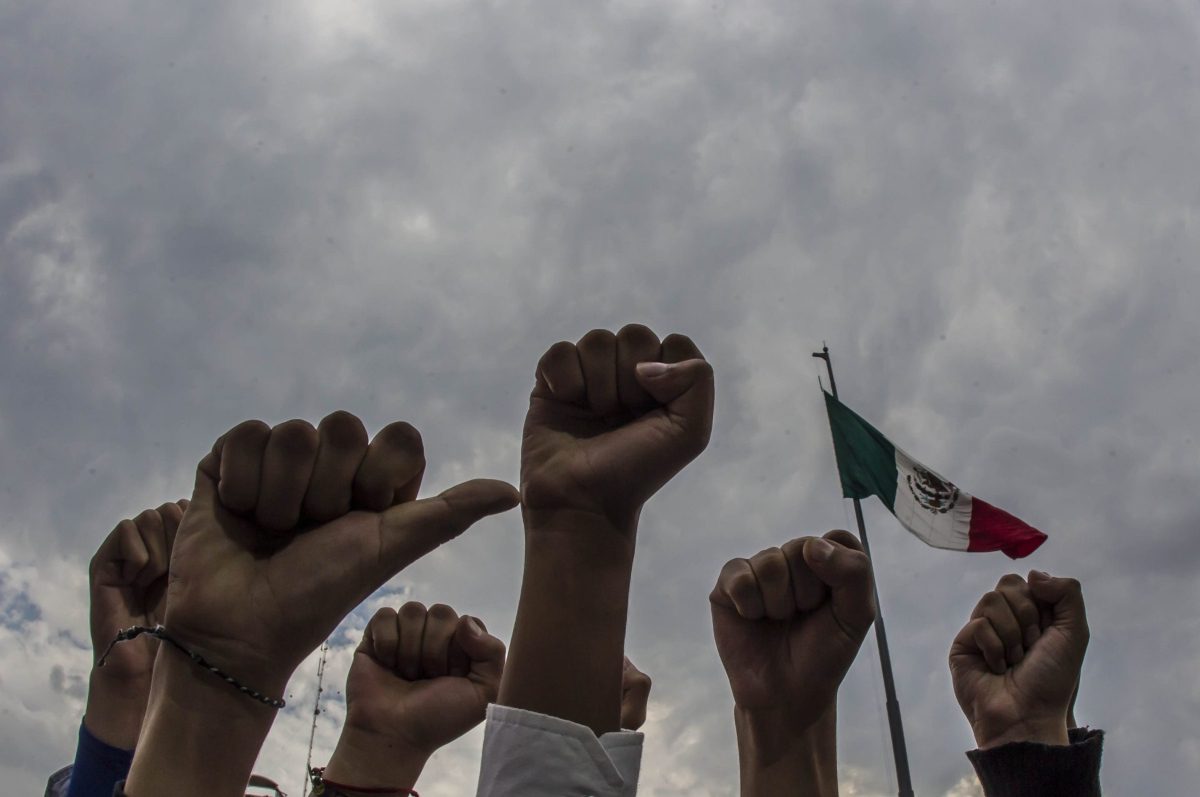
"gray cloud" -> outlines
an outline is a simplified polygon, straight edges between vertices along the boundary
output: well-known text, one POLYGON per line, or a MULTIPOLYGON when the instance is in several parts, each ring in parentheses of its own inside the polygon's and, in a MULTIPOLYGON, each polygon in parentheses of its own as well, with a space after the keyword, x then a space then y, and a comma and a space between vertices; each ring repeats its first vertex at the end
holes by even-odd
MULTIPOLYGON (((870 501, 866 508, 919 794, 969 794, 968 731, 949 689, 944 650, 980 594, 1006 571, 1033 566, 1082 578, 1094 629, 1079 714, 1111 732, 1103 776, 1109 791, 1179 795, 1200 773, 1197 668, 1196 444, 1197 230, 1195 11, 1163 4, 708 4, 328 4, 314 1, 264 13, 226 2, 161 7, 16 5, 0 10, 0 578, 42 612, 0 632, 3 749, 0 774, 29 792, 71 752, 82 700, 48 681, 86 678, 85 561, 116 520, 189 492, 193 465, 218 434, 245 417, 317 419, 339 406, 360 413, 371 429, 405 418, 425 433, 431 490, 477 474, 515 479, 521 417, 536 358, 552 341, 635 320, 693 335, 718 368, 719 410, 712 448, 646 509, 628 650, 656 682, 642 789, 646 794, 731 794, 734 768, 728 697, 710 640, 705 597, 724 559, 851 521, 841 504, 810 350, 829 339, 845 400, 915 454, 977 494, 1044 528, 1052 538, 1028 563, 927 550, 870 501)), ((428 557, 397 578, 418 600, 448 602, 505 633, 511 625, 520 570, 520 521, 506 515, 428 557)), ((846 794, 884 794, 894 789, 869 644, 842 688, 840 750, 846 794)), ((298 675, 259 767, 297 792, 313 697, 312 661, 298 675)), ((428 769, 429 786, 447 794, 470 791, 479 735, 441 752, 428 769)), ((331 683, 343 678, 358 621, 352 617, 331 664, 331 683)), ((333 749, 339 707, 318 723, 318 754, 333 749)))

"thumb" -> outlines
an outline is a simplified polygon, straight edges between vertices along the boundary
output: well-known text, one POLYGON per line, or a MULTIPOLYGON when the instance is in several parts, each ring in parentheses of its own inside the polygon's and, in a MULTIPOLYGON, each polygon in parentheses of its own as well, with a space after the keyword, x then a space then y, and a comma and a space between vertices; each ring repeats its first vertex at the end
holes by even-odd
POLYGON ((465 615, 460 618, 455 633, 455 639, 470 660, 470 672, 479 675, 489 689, 489 701, 495 701, 503 672, 506 650, 504 643, 498 638, 487 633, 482 624, 471 616, 465 615))
POLYGON ((482 518, 509 510, 519 504, 520 496, 517 490, 506 482, 488 479, 475 479, 450 488, 431 498, 396 505, 381 514, 382 549, 380 553, 381 562, 389 572, 395 572, 460 534, 482 518))
POLYGON ((180 505, 185 511, 194 506, 196 511, 214 513, 218 499, 217 485, 219 480, 220 462, 216 453, 210 451, 200 462, 197 467, 193 493, 191 501, 179 501, 180 505))
POLYGON ((1060 628, 1086 644, 1089 632, 1080 582, 1072 578, 1057 578, 1041 571, 1031 570, 1027 580, 1031 593, 1035 599, 1050 606, 1052 615, 1052 625, 1060 628))
POLYGON ((855 639, 860 640, 874 621, 876 614, 873 576, 870 561, 864 552, 850 548, 827 539, 814 537, 807 540, 803 548, 803 558, 815 576, 830 587, 833 615, 843 629, 855 639))
POLYGON ((710 435, 714 400, 714 388, 713 369, 708 362, 700 358, 694 358, 675 363, 649 362, 638 363, 635 370, 637 381, 654 400, 665 407, 670 415, 676 416, 690 427, 700 433, 705 443, 710 435))

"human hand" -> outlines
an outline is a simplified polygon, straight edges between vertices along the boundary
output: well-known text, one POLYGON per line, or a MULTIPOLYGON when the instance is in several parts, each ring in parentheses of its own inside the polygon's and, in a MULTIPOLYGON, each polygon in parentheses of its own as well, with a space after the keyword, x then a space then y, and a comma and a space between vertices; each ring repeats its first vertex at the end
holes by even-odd
MULTIPOLYGON (((198 466, 193 497, 177 532, 171 559, 165 625, 180 643, 259 692, 279 696, 298 663, 332 631, 345 614, 406 565, 463 531, 482 517, 514 507, 520 498, 511 485, 489 480, 469 481, 426 500, 414 500, 426 465, 419 434, 408 424, 389 424, 369 444, 360 420, 342 411, 326 417, 317 429, 300 420, 270 428, 258 421, 244 422, 222 436, 198 466)), ((163 646, 156 664, 148 710, 126 788, 128 795, 174 794, 183 796, 241 795, 275 714, 163 646)))
POLYGON ((1015 741, 1031 741, 1057 745, 1068 745, 1068 718, 1090 634, 1079 582, 1068 578, 1054 578, 1038 571, 1030 571, 1028 581, 1012 573, 1001 578, 995 590, 984 595, 950 648, 949 663, 956 697, 972 728, 980 750, 1015 741))
POLYGON ((712 369, 690 338, 673 333, 661 341, 646 326, 630 324, 616 333, 594 329, 576 343, 557 342, 540 359, 524 429, 521 460, 521 486, 527 529, 538 529, 565 515, 594 517, 631 536, 642 504, 706 447, 711 431, 714 396, 712 369))
MULTIPOLYGON (((189 503, 186 499, 142 511, 134 519, 121 521, 105 539, 91 560, 89 568, 90 604, 90 628, 95 662, 109 648, 119 631, 136 625, 155 626, 163 621, 171 547, 180 521, 189 503)), ((158 641, 148 636, 112 646, 101 670, 105 679, 143 682, 148 689, 158 641)))
POLYGON ((459 617, 451 607, 437 603, 427 609, 420 603, 409 602, 399 610, 380 609, 367 627, 347 679, 347 726, 366 732, 394 737, 408 746, 429 754, 467 732, 484 719, 488 704, 495 701, 503 671, 505 644, 487 632, 480 620, 467 616, 459 617))
POLYGON ((294 668, 326 637, 352 608, 405 566, 485 517, 514 507, 520 499, 510 484, 483 479, 466 482, 429 499, 415 500, 426 465, 420 435, 406 423, 387 425, 369 445, 362 423, 353 415, 338 411, 326 417, 317 430, 305 421, 290 421, 271 428, 259 421, 242 422, 220 438, 198 467, 194 496, 176 536, 165 626, 181 641, 250 685, 269 694, 279 694, 294 668))
POLYGON ((828 532, 823 538, 805 537, 765 550, 748 559, 735 559, 726 564, 710 597, 716 646, 730 682, 738 712, 772 721, 779 736, 799 737, 835 708, 838 689, 876 615, 873 575, 870 562, 854 535, 841 530, 828 532))
POLYGON ((173 539, 188 502, 183 500, 143 511, 131 520, 123 520, 109 533, 92 558, 89 568, 90 604, 90 628, 95 662, 108 650, 103 666, 94 667, 90 679, 85 723, 92 735, 114 747, 131 750, 135 745, 144 715, 158 643, 152 637, 142 637, 110 647, 118 632, 135 625, 154 626, 163 622, 168 569, 173 539))
POLYGON ((598 735, 620 729, 622 659, 638 516, 645 501, 706 447, 712 427, 713 371, 689 338, 671 334, 661 341, 645 326, 628 325, 616 333, 593 329, 576 344, 561 342, 551 347, 540 359, 523 434, 521 461, 522 508, 526 534, 525 562, 520 598, 500 700, 501 704, 565 719, 587 726, 598 735))
POLYGON ((381 608, 370 621, 354 657, 346 685, 347 717, 336 750, 324 773, 333 782, 376 788, 412 788, 426 760, 439 748, 466 733, 484 719, 487 705, 496 699, 504 663, 505 645, 487 632, 479 620, 466 616, 459 617, 450 607, 438 603, 426 609, 421 603, 409 602, 399 610, 381 608))
POLYGON ((648 700, 652 685, 650 677, 635 666, 629 658, 625 655, 622 674, 622 691, 620 719, 622 729, 636 731, 645 723, 647 712, 648 700))

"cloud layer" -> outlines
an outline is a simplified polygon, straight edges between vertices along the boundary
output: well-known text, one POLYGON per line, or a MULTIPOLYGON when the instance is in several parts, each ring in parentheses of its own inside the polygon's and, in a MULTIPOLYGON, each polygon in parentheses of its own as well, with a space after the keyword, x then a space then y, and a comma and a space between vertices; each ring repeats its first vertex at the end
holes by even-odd
MULTIPOLYGON (((647 508, 633 593, 628 652, 654 679, 642 793, 733 794, 735 765, 729 701, 710 638, 705 597, 724 559, 853 522, 841 504, 811 350, 829 340, 844 400, 933 467, 1051 534, 1027 565, 1082 579, 1094 630, 1078 714, 1108 731, 1106 790, 1181 796, 1200 775, 1200 657, 1197 434, 1198 250, 1199 11, 1183 4, 941 2, 572 4, 550 2, 308 3, 258 9, 235 3, 0 3, 0 460, 0 775, 31 794, 71 755, 91 658, 86 633, 86 559, 118 519, 188 493, 193 465, 218 434, 244 418, 316 420, 337 407, 360 413, 371 431, 403 418, 425 434, 432 490, 476 474, 515 480, 521 418, 535 360, 552 341, 634 321, 692 335, 717 367, 719 415, 711 449, 647 508)), ((866 511, 918 794, 971 795, 970 734, 950 691, 944 651, 980 594, 1016 565, 997 555, 969 556, 925 549, 872 502, 866 511)), ((380 600, 447 602, 507 634, 520 576, 520 521, 513 515, 488 523, 404 572, 380 600)), ((845 794, 894 793, 874 648, 869 642, 843 686, 839 732, 845 794)), ((302 669, 258 768, 301 794, 316 665, 302 669)), ((422 793, 471 793, 480 738, 475 733, 431 762, 422 793)), ((317 722, 317 763, 332 750, 341 709, 336 693, 361 616, 331 653, 326 712, 317 722)))

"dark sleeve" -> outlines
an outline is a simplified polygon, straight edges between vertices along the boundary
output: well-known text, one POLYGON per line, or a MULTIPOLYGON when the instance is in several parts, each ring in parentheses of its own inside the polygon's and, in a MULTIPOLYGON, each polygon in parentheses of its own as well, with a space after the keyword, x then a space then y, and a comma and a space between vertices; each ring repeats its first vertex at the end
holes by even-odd
POLYGON ((108 797, 112 792, 114 784, 126 778, 133 758, 133 751, 113 747, 94 737, 81 722, 76 756, 66 797, 108 797))
POLYGON ((1099 797, 1101 791, 1099 774, 1104 731, 1082 728, 1069 731, 1070 744, 1065 746, 1026 742, 1014 742, 986 750, 972 750, 966 754, 974 766, 987 797, 1099 797))

